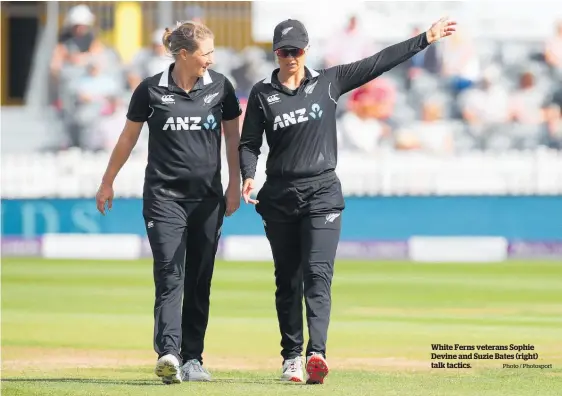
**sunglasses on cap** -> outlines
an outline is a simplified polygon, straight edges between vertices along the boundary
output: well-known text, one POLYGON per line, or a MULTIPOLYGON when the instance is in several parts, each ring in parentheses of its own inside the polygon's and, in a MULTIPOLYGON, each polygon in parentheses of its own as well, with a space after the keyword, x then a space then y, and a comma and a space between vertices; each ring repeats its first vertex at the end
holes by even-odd
POLYGON ((299 57, 303 55, 305 51, 303 50, 305 49, 295 48, 280 48, 275 51, 276 55, 282 58, 295 57, 299 57))

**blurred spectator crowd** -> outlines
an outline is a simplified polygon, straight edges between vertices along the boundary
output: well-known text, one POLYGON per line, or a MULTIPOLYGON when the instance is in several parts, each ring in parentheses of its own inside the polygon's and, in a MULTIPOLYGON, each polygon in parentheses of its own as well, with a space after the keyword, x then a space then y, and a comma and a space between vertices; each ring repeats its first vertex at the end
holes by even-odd
MULTIPOLYGON (((393 70, 342 97, 338 107, 338 127, 340 150, 351 152, 375 153, 381 150, 424 151, 440 155, 476 150, 533 150, 543 146, 562 151, 562 22, 553 28, 552 37, 543 43, 476 41, 460 29, 456 35, 428 48, 393 70)), ((79 5, 70 9, 52 57, 51 70, 54 92, 53 103, 65 126, 66 140, 61 148, 78 147, 87 150, 111 150, 122 129, 131 93, 142 79, 162 71, 173 60, 166 53, 161 41, 163 29, 153 32, 150 46, 137 53, 129 63, 124 63, 115 50, 101 43, 94 29, 95 16, 87 6, 79 5)), ((276 66, 273 54, 258 47, 248 47, 241 51, 216 46, 213 68, 226 75, 234 84, 243 108, 252 85, 267 76, 276 66)), ((394 43, 379 43, 367 38, 356 18, 351 16, 346 27, 312 49, 307 63, 310 68, 323 68, 354 61, 370 55, 394 43)), ((205 22, 204 15, 197 14, 190 17, 205 22)), ((412 36, 420 33, 421 29, 413 29, 412 36)))

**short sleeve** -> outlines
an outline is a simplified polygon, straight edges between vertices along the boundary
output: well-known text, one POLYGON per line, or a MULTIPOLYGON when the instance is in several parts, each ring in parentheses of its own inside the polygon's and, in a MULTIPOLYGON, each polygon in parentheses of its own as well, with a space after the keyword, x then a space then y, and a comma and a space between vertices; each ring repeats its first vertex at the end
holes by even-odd
POLYGON ((242 110, 239 101, 237 97, 233 86, 229 79, 225 77, 224 90, 225 90, 223 102, 222 107, 222 113, 223 111, 222 120, 227 121, 232 120, 238 117, 242 114, 242 110))
POLYGON ((127 114, 127 118, 132 121, 137 122, 143 122, 147 121, 150 113, 149 100, 148 82, 146 79, 140 83, 134 91, 131 98, 127 114))

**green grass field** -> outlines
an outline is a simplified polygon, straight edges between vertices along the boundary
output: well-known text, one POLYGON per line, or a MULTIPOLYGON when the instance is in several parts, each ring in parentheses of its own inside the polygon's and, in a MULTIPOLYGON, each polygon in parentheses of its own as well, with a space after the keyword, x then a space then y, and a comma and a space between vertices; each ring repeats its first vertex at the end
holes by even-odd
MULTIPOLYGON (((327 355, 332 370, 323 387, 280 383, 277 379, 280 373, 279 338, 274 306, 273 268, 271 263, 218 262, 213 281, 211 313, 204 358, 215 379, 213 383, 165 386, 152 374, 156 356, 152 350, 152 320, 153 290, 151 261, 67 261, 4 258, 2 262, 2 395, 227 395, 280 395, 300 393, 311 395, 541 395, 562 395, 562 262, 510 262, 499 264, 427 264, 400 262, 337 262, 333 288, 333 307, 327 355), (539 360, 463 360, 472 365, 471 369, 431 369, 432 343, 472 345, 533 344, 539 360), (502 368, 503 363, 552 364, 552 369, 502 368)), ((490 351, 464 351, 484 354, 490 351)))

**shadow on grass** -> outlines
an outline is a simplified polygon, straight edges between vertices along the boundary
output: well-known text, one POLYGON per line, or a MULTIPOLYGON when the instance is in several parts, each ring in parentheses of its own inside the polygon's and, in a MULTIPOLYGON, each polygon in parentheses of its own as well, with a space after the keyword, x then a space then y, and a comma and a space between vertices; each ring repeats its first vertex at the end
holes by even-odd
MULTIPOLYGON (((149 380, 116 380, 106 379, 84 378, 2 378, 2 382, 11 383, 9 382, 18 383, 70 383, 93 384, 125 385, 134 386, 166 386, 159 379, 149 380)), ((290 385, 295 385, 287 382, 282 382, 276 379, 258 379, 236 378, 215 378, 211 383, 227 384, 232 383, 262 384, 273 385, 271 384, 290 385)))

